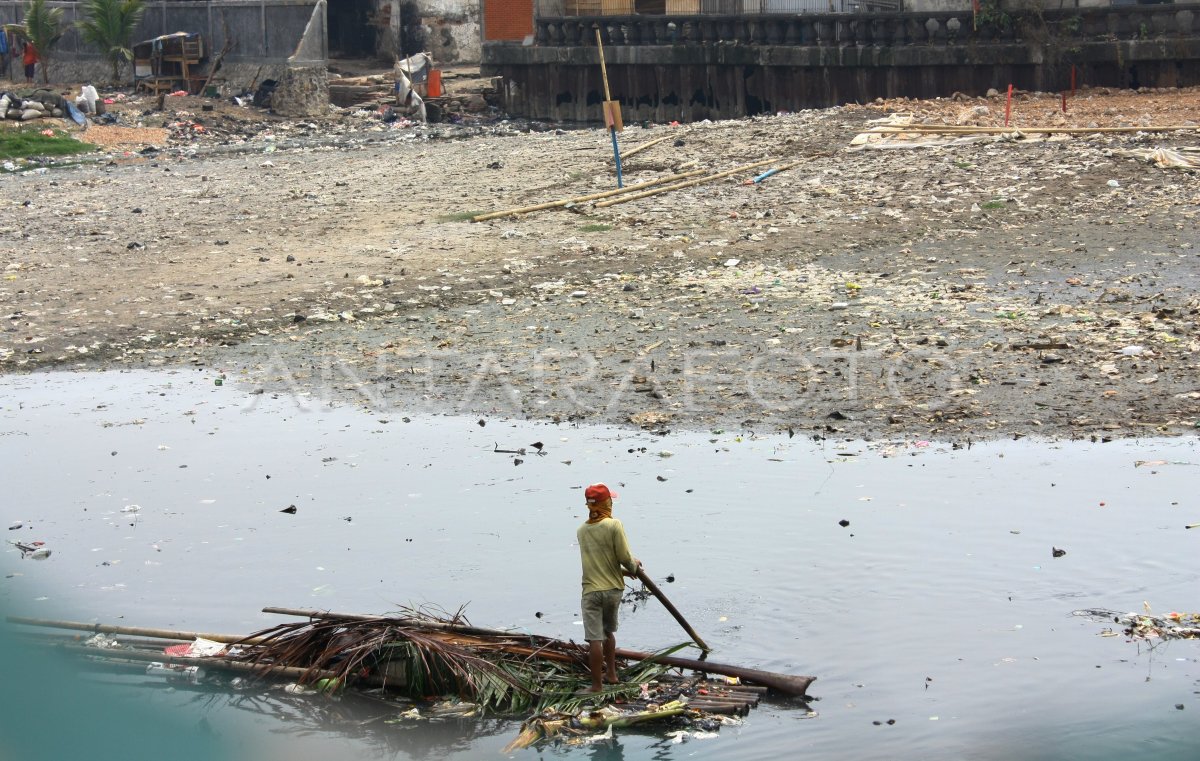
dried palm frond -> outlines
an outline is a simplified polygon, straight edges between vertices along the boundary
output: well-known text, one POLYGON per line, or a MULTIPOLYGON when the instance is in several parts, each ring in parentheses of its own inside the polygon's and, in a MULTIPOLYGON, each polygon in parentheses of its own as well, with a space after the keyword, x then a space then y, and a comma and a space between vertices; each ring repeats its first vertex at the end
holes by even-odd
MULTIPOLYGON (((437 615, 425 610, 402 609, 401 615, 351 618, 316 618, 303 622, 284 623, 249 636, 258 643, 247 647, 241 658, 261 667, 264 673, 279 665, 305 669, 301 684, 329 678, 341 686, 364 679, 422 698, 453 693, 487 711, 522 713, 552 709, 575 711, 596 697, 575 694, 591 681, 584 651, 575 644, 541 637, 471 628, 461 608, 452 615, 437 615)), ((670 669, 659 664, 642 661, 626 673, 629 682, 646 682, 670 669)), ((601 697, 628 696, 638 691, 635 683, 608 689, 601 697)), ((665 653, 685 647, 681 644, 665 653)))

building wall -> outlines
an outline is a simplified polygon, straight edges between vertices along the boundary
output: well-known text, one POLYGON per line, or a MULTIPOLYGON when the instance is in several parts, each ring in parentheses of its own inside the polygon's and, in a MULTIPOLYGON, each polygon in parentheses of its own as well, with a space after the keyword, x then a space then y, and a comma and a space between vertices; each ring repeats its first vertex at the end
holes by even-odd
POLYGON ((428 51, 432 54, 436 65, 455 63, 479 63, 481 59, 481 0, 377 0, 376 17, 379 21, 379 51, 381 55, 402 57, 428 51))
POLYGON ((483 36, 489 42, 522 42, 532 35, 535 14, 539 12, 546 14, 561 12, 561 3, 542 6, 540 11, 536 9, 533 0, 485 0, 483 36))
POLYGON ((1012 84, 1022 90, 1058 92, 1078 81, 1091 86, 1171 88, 1200 86, 1200 2, 1045 10, 1045 23, 1055 25, 1059 35, 1048 37, 1043 26, 1016 24, 1000 35, 991 24, 973 28, 970 6, 947 12, 875 14, 814 14, 785 17, 679 17, 682 39, 669 31, 660 16, 632 16, 602 27, 608 86, 602 82, 592 18, 538 18, 535 23, 535 45, 485 42, 482 72, 499 79, 505 111, 514 117, 591 122, 600 118, 600 101, 619 100, 626 122, 728 118, 898 97, 943 97, 959 92, 974 96, 1012 84))

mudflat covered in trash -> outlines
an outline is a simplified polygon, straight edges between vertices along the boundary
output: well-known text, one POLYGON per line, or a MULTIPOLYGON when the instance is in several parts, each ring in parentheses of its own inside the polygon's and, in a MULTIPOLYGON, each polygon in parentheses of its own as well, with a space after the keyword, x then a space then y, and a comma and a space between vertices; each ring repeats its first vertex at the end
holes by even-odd
POLYGON ((603 208, 588 203, 478 223, 471 216, 614 189, 611 143, 604 131, 512 122, 478 113, 459 124, 411 125, 367 110, 332 109, 329 120, 288 121, 221 104, 207 114, 203 98, 171 99, 156 113, 143 100, 109 106, 121 125, 144 132, 95 163, 42 171, 24 166, 0 182, 1 370, 191 364, 218 369, 261 390, 347 401, 391 414, 453 411, 549 420, 631 423, 649 428, 719 427, 857 436, 983 437, 1018 434, 1122 436, 1186 432, 1198 421, 1197 349, 1198 177, 1194 169, 1154 162, 1164 156, 1192 157, 1200 141, 1200 96, 1195 89, 1137 93, 1082 89, 1063 108, 1059 95, 1019 93, 1012 103, 1011 127, 1081 127, 1073 134, 908 135, 908 139, 854 139, 880 123, 1003 127, 1004 97, 878 103, 719 123, 629 126, 620 138, 626 151, 656 138, 669 138, 627 159, 623 174, 630 185, 691 168, 714 172, 766 160, 768 164, 708 183, 603 208), (1086 132, 1097 127, 1169 127, 1177 131, 1086 132), (798 160, 797 165, 754 183, 753 176, 798 160))

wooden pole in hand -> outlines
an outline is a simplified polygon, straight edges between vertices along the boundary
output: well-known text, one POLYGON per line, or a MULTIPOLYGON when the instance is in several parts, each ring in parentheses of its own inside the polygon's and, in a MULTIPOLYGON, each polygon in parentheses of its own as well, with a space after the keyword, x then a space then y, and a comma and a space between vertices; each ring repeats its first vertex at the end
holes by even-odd
POLYGON ((617 137, 619 113, 619 104, 615 104, 612 100, 607 74, 600 28, 597 23, 594 27, 605 94, 604 111, 605 120, 609 128, 613 149, 619 189, 623 187, 622 166, 617 137))
POLYGON ((708 653, 712 649, 707 645, 653 581, 648 577, 643 568, 639 566, 637 572, 637 577, 664 606, 699 647, 708 653))

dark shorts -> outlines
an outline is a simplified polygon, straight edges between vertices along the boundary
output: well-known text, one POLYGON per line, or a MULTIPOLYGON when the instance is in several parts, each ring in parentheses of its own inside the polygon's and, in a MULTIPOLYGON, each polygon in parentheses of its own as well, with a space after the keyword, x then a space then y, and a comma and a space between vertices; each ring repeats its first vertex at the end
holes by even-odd
POLYGON ((25 77, 28 79, 32 79, 34 76, 36 68, 36 64, 29 64, 24 66, 25 77))
POLYGON ((608 634, 616 633, 618 626, 618 610, 623 590, 615 589, 585 593, 582 597, 581 605, 585 639, 589 641, 595 641, 604 640, 608 634))

